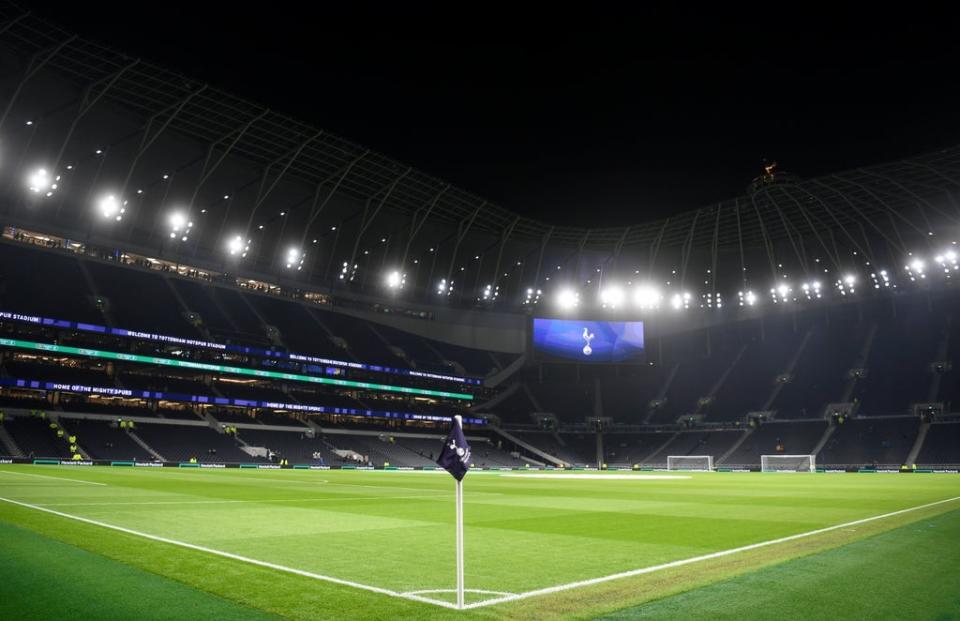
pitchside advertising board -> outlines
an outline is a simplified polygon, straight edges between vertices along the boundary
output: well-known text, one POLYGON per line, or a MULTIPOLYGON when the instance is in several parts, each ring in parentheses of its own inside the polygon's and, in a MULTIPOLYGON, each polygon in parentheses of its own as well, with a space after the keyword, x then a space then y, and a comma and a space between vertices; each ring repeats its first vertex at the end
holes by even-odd
POLYGON ((533 344, 536 352, 551 357, 586 363, 606 363, 635 361, 643 358, 644 344, 643 321, 592 321, 557 319, 533 318, 533 344))

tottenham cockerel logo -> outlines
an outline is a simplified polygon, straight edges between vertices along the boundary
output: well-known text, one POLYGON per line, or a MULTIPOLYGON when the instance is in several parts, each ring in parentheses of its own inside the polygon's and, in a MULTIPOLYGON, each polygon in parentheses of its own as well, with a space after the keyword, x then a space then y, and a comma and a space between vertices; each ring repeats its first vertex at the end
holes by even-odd
POLYGON ((583 347, 582 351, 584 355, 589 356, 592 354, 592 348, 589 343, 594 339, 595 335, 589 332, 588 328, 584 326, 582 337, 586 342, 585 346, 583 347))
POLYGON ((470 460, 471 456, 471 451, 469 447, 458 447, 455 441, 451 440, 448 446, 449 449, 453 451, 457 454, 459 460, 464 464, 468 464, 470 460))

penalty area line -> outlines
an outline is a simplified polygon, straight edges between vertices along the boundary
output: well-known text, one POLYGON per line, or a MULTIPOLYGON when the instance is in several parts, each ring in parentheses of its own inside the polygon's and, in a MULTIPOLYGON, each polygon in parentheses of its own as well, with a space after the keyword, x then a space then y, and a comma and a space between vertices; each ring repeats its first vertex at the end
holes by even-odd
POLYGON ((472 609, 570 590, 630 577, 652 573, 663 570, 674 568, 792 541, 892 517, 935 506, 960 500, 960 496, 946 499, 891 512, 801 533, 699 556, 595 578, 578 581, 487 600, 465 605, 463 609, 472 609))
POLYGON ((403 593, 383 588, 285 566, 232 553, 151 534, 38 506, 6 498, 0 496, 0 501, 100 527, 159 542, 218 556, 282 572, 398 598, 425 603, 452 609, 458 609, 455 604, 420 596, 412 593, 403 593))

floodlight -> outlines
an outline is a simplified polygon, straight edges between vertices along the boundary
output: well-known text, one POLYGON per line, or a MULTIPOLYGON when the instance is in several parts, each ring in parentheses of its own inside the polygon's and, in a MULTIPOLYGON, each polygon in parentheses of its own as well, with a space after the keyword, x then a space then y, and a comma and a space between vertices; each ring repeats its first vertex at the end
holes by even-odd
POLYGON ((60 175, 54 175, 46 169, 41 167, 29 174, 27 178, 27 184, 28 188, 32 193, 48 197, 52 196, 58 187, 58 183, 60 179, 60 175))
POLYGON ((485 301, 494 300, 498 297, 499 293, 499 286, 495 286, 491 284, 486 284, 481 293, 481 299, 485 301))
POLYGON ((169 223, 171 229, 170 234, 170 238, 181 237, 181 241, 187 241, 188 237, 193 225, 193 222, 189 220, 185 214, 181 211, 177 211, 170 214, 169 223))
POLYGON ((676 310, 687 309, 693 296, 688 292, 674 294, 671 298, 671 306, 676 310))
POLYGON ((556 296, 556 302, 559 307, 564 310, 568 310, 576 308, 579 304, 579 293, 572 289, 568 288, 564 288, 559 291, 556 296))
POLYGON ((96 203, 98 211, 104 219, 112 219, 118 221, 122 220, 123 215, 125 212, 125 201, 122 201, 113 194, 108 194, 101 197, 96 203))
POLYGON ((241 257, 245 257, 249 249, 249 240, 245 240, 242 236, 238 235, 227 241, 227 250, 231 256, 235 256, 240 255, 241 257))
POLYGON ((600 300, 603 307, 616 308, 622 306, 625 298, 625 293, 622 287, 618 285, 611 285, 600 291, 600 300))
POLYGON ((386 283, 388 288, 393 289, 397 289, 402 287, 405 281, 405 276, 396 270, 394 270, 387 274, 386 279, 386 283))
POLYGON ((650 285, 639 285, 634 290, 633 300, 636 305, 641 309, 654 309, 660 306, 662 299, 662 294, 658 289, 650 285))
POLYGON ((297 247, 292 247, 287 250, 286 259, 286 268, 291 269, 295 267, 298 270, 302 269, 302 265, 304 258, 303 254, 297 247))
POLYGON ((441 279, 436 287, 436 291, 438 295, 446 295, 448 296, 452 294, 454 287, 454 281, 451 279, 448 283, 447 279, 441 279))

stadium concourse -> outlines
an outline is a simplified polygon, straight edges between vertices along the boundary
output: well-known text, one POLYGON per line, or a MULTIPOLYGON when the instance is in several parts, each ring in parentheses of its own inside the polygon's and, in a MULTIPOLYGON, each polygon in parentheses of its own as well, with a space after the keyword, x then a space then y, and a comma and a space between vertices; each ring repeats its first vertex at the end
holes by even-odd
MULTIPOLYGON (((0 585, 25 579, 36 559, 59 559, 193 602, 210 618, 420 618, 450 613, 449 572, 426 557, 449 543, 448 477, 430 476, 454 416, 461 415, 471 451, 467 513, 467 609, 503 606, 497 618, 577 617, 614 613, 674 594, 753 572, 785 581, 822 561, 838 576, 927 561, 906 552, 956 535, 960 452, 960 210, 960 147, 808 180, 769 168, 741 196, 662 220, 598 229, 553 225, 519 215, 420 171, 252 102, 71 34, 33 14, 3 14, 0 51, 4 104, 0 124, 0 536, 20 564, 0 567, 0 585), (238 579, 234 587, 191 571, 207 563, 238 579), (643 579, 657 571, 678 578, 670 587, 643 579), (257 571, 269 571, 283 588, 265 587, 257 571), (748 474, 773 470, 807 474, 790 478, 748 474), (873 478, 838 473, 893 473, 873 478), (302 602, 281 594, 310 592, 302 602), (889 553, 869 546, 889 540, 889 553)), ((0 594, 23 617, 25 584, 0 594)), ((810 597, 818 585, 799 581, 796 597, 810 597)))

